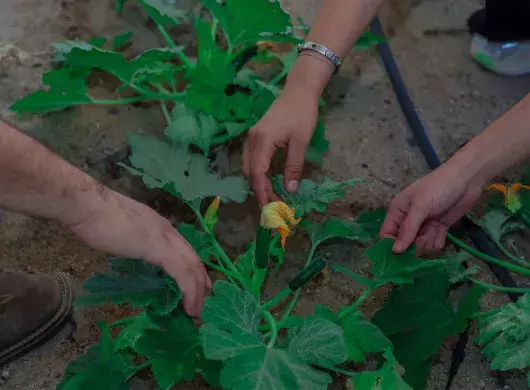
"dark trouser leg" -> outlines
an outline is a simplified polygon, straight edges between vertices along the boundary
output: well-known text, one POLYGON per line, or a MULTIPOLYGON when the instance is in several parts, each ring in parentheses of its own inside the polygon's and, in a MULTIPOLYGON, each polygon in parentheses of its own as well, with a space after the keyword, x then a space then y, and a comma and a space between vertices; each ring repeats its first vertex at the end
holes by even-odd
POLYGON ((486 0, 486 8, 476 12, 469 18, 468 22, 471 32, 481 35, 492 41, 509 41, 530 40, 530 0, 486 0))

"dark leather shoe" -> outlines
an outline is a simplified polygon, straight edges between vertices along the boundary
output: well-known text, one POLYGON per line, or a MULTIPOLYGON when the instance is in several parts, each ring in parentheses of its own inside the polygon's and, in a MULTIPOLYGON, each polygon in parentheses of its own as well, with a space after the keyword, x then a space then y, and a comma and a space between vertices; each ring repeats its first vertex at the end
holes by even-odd
POLYGON ((70 280, 65 274, 41 275, 32 275, 20 273, 5 273, 0 275, 0 366, 29 351, 47 340, 58 332, 70 317, 72 312, 72 304, 74 295, 70 280))

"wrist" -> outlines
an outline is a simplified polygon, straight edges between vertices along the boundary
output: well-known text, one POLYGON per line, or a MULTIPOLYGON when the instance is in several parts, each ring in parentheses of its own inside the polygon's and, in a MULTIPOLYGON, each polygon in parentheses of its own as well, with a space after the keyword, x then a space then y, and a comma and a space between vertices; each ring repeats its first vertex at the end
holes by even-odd
POLYGON ((330 60, 323 56, 322 59, 311 56, 303 55, 297 59, 295 64, 287 76, 285 89, 300 91, 304 96, 308 96, 314 99, 318 100, 333 73, 330 66, 334 67, 335 66, 330 60))

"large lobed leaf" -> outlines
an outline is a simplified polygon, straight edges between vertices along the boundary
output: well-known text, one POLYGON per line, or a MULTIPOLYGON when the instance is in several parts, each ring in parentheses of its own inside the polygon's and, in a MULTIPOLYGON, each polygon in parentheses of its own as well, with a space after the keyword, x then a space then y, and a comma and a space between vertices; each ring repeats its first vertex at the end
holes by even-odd
POLYGON ((219 22, 223 29, 230 45, 234 47, 243 43, 248 44, 255 43, 259 41, 279 41, 296 42, 299 41, 292 36, 292 28, 289 14, 282 10, 280 3, 275 0, 226 0, 222 2, 215 0, 200 0, 219 22))
POLYGON ((324 178, 322 183, 318 184, 310 180, 305 179, 301 181, 299 189, 296 193, 291 193, 286 190, 283 184, 283 175, 278 175, 273 178, 273 187, 276 193, 284 198, 289 205, 295 209, 296 216, 299 217, 309 213, 314 210, 320 212, 325 211, 328 204, 335 200, 340 198, 344 195, 346 186, 354 186, 364 181, 361 179, 352 179, 341 182, 336 182, 328 178, 324 178))
POLYGON ((502 370, 521 369, 530 367, 530 294, 526 294, 519 298, 517 302, 503 306, 498 313, 489 316, 479 321, 479 334, 475 341, 482 346, 482 351, 487 358, 491 361, 491 368, 494 370, 502 370))
POLYGON ((337 238, 342 238, 351 240, 368 241, 370 240, 370 235, 357 222, 338 218, 328 218, 322 224, 311 220, 307 220, 303 221, 301 226, 306 230, 312 242, 312 246, 317 246, 328 239, 337 238))
POLYGON ((128 168, 132 173, 141 177, 145 185, 149 188, 161 188, 188 202, 193 202, 211 196, 217 196, 239 202, 243 202, 248 193, 247 184, 243 178, 236 177, 220 178, 208 171, 208 160, 202 156, 190 153, 187 148, 169 144, 153 138, 135 134, 130 134, 129 138, 132 149, 130 161, 134 168, 128 168))
POLYGON ((98 305, 108 302, 119 304, 126 303, 136 307, 151 307, 157 314, 166 314, 175 309, 182 298, 182 295, 174 281, 160 268, 140 260, 114 258, 109 262, 113 271, 97 274, 87 280, 82 286, 90 293, 79 296, 75 302, 75 307, 79 308, 98 305))
POLYGON ((382 367, 378 371, 372 372, 365 372, 355 375, 352 379, 353 387, 357 390, 414 390, 411 386, 404 381, 400 374, 399 365, 390 348, 387 348, 384 354, 386 361, 382 367))
POLYGON ((201 327, 200 333, 205 355, 208 359, 224 361, 224 367, 221 372, 220 382, 223 387, 239 390, 271 390, 297 388, 323 390, 332 382, 329 374, 313 369, 310 364, 320 364, 333 365, 342 363, 346 358, 346 349, 340 327, 328 320, 320 318, 310 319, 290 330, 281 348, 266 346, 258 329, 260 321, 260 309, 255 299, 250 293, 239 290, 236 286, 220 281, 214 285, 214 296, 206 299, 203 315, 206 324, 201 327))

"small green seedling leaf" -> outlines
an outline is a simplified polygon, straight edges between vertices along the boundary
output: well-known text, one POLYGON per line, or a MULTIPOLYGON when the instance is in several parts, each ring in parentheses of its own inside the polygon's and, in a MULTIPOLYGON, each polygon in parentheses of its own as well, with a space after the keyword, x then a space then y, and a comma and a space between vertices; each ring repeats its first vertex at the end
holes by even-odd
POLYGON ((336 238, 342 238, 351 240, 366 241, 370 240, 369 234, 360 225, 353 221, 337 218, 327 218, 324 223, 319 223, 314 221, 308 220, 303 221, 301 225, 308 233, 313 246, 317 246, 329 239, 336 238))
POLYGON ((503 306, 499 312, 483 319, 479 320, 479 334, 475 341, 482 346, 482 352, 491 362, 491 370, 500 370, 523 369, 530 366, 530 294, 526 294, 519 298, 517 302, 503 306))
POLYGON ((286 190, 283 185, 283 175, 278 175, 273 178, 273 186, 276 193, 284 198, 289 205, 295 209, 296 217, 300 217, 314 210, 321 212, 325 211, 328 204, 335 200, 340 198, 344 195, 346 186, 354 186, 365 181, 361 179, 353 179, 342 182, 336 182, 330 179, 326 178, 319 184, 305 179, 301 181, 299 189, 296 193, 291 193, 286 190))
POLYGON ((238 202, 243 202, 248 193, 248 187, 246 181, 242 178, 236 177, 220 178, 208 171, 208 159, 202 156, 190 153, 187 148, 166 143, 156 139, 132 133, 129 137, 132 149, 130 161, 134 168, 127 167, 130 172, 141 177, 145 185, 149 188, 161 188, 190 203, 211 196, 218 196, 238 202))
POLYGON ((135 307, 151 307, 157 314, 166 314, 175 309, 182 298, 182 295, 173 279, 171 278, 160 268, 140 260, 114 258, 109 262, 113 271, 96 274, 85 282, 83 286, 90 294, 78 296, 75 302, 75 307, 80 308, 98 305, 108 302, 112 302, 117 304, 128 303, 135 307))
POLYGON ((413 390, 412 386, 409 386, 401 376, 400 371, 402 371, 390 348, 385 350, 384 356, 386 361, 382 368, 374 372, 365 372, 355 375, 352 379, 353 387, 357 390, 373 390, 377 389, 384 390, 413 390))
POLYGON ((429 261, 414 257, 414 248, 410 247, 408 250, 401 254, 395 254, 392 250, 394 239, 386 238, 368 248, 365 252, 366 257, 372 262, 371 272, 376 282, 380 285, 391 282, 397 284, 413 282, 413 273, 419 270, 434 267, 441 267, 443 263, 436 261, 429 261))
POLYGON ((193 144, 197 146, 206 154, 207 154, 212 143, 213 138, 217 131, 218 126, 216 120, 211 116, 188 108, 183 104, 177 102, 171 114, 171 122, 168 126, 165 131, 166 136, 173 142, 188 145, 193 144))
POLYGON ((106 390, 126 390, 129 388, 126 382, 128 378, 135 370, 131 360, 124 354, 116 351, 115 347, 108 328, 104 324, 100 324, 102 335, 99 345, 90 348, 88 353, 70 363, 67 368, 67 372, 64 379, 58 387, 59 390, 99 389, 106 390))
POLYGON ((277 41, 298 43, 298 40, 292 36, 292 28, 289 14, 282 10, 280 3, 275 0, 227 0, 221 3, 216 0, 200 0, 219 22, 225 34, 230 45, 234 47, 244 43, 248 44, 255 43, 259 41, 277 41))

